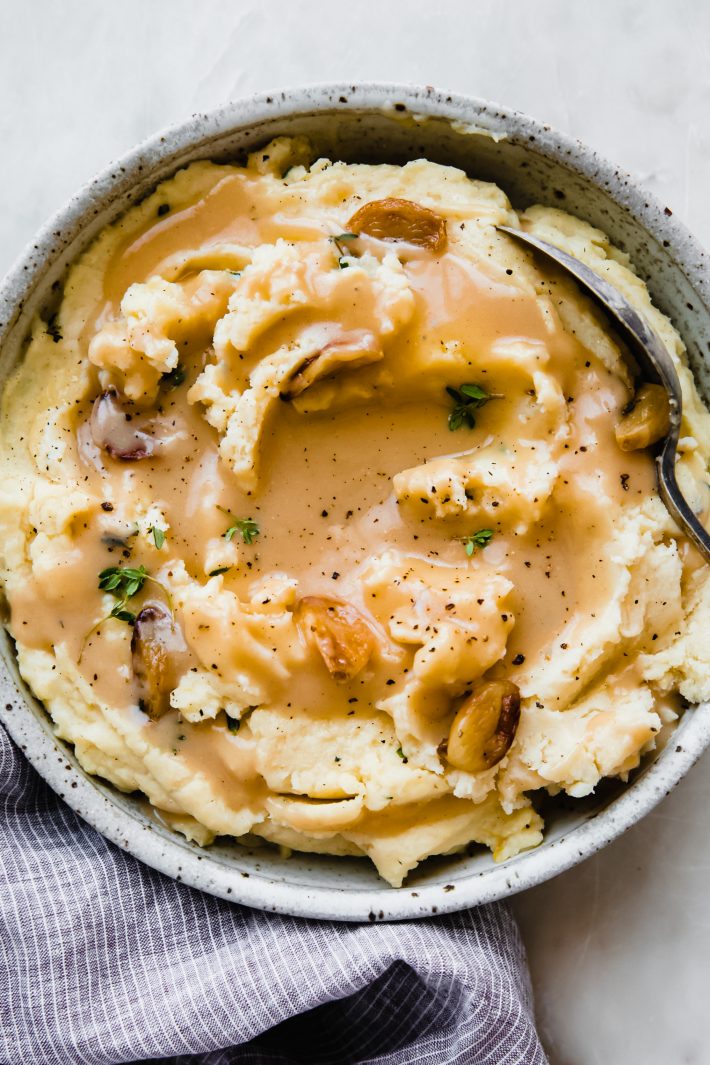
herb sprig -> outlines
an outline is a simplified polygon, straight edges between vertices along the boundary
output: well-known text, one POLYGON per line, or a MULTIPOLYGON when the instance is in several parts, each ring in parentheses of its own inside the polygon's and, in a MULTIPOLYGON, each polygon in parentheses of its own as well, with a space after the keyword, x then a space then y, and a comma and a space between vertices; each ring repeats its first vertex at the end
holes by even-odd
POLYGON ((114 619, 133 625, 137 616, 134 612, 128 609, 128 601, 141 590, 148 576, 144 566, 138 568, 124 567, 107 567, 99 573, 98 586, 100 590, 110 592, 117 600, 110 612, 93 625, 86 634, 83 640, 77 664, 81 663, 84 652, 91 637, 107 620, 114 619))
POLYGON ((147 574, 144 566, 138 568, 124 567, 109 567, 100 572, 98 586, 100 590, 109 592, 115 596, 118 600, 108 616, 131 624, 135 623, 136 615, 128 609, 128 600, 132 598, 143 588, 147 574))
POLYGON ((345 232, 340 234, 328 237, 330 241, 334 246, 337 253, 337 261, 340 269, 345 269, 350 266, 349 257, 352 257, 353 253, 347 246, 347 242, 358 239, 359 234, 349 232, 345 232))
POLYGON ((186 368, 179 363, 172 370, 162 375, 160 382, 162 386, 170 390, 177 388, 185 382, 187 374, 186 368))
POLYGON ((152 535, 155 546, 157 550, 161 549, 165 541, 165 533, 163 529, 157 526, 151 526, 147 531, 152 535))
POLYGON ((464 547, 467 556, 471 557, 476 549, 486 547, 490 542, 495 532, 490 529, 482 529, 468 536, 463 538, 464 547))
POLYGON ((251 545, 260 533, 260 528, 256 521, 250 518, 237 518, 231 512, 218 505, 219 510, 230 518, 232 523, 222 535, 229 543, 238 532, 241 536, 243 541, 246 545, 251 545))
POLYGON ((346 246, 342 243, 358 239, 358 234, 350 232, 345 232, 340 234, 329 237, 329 239, 336 247, 340 257, 346 256, 350 253, 346 246))
POLYGON ((240 533, 245 544, 251 545, 260 532, 258 524, 250 518, 245 519, 238 519, 224 534, 226 540, 229 541, 238 533, 240 533))
POLYGON ((170 595, 166 587, 159 581, 148 573, 142 564, 139 568, 114 566, 106 568, 99 573, 98 586, 100 590, 110 592, 118 601, 108 616, 123 620, 130 624, 134 623, 136 615, 127 609, 128 601, 141 591, 146 581, 151 582, 161 589, 172 611, 172 604, 170 595))
POLYGON ((454 406, 448 418, 448 426, 451 431, 455 431, 464 426, 470 429, 474 428, 476 423, 474 413, 493 397, 478 385, 473 383, 463 383, 457 388, 450 386, 446 386, 446 392, 454 402, 454 406))
POLYGON ((98 586, 100 590, 108 592, 118 600, 107 617, 102 619, 94 626, 89 635, 110 618, 115 618, 132 625, 136 619, 136 614, 128 609, 128 602, 142 590, 146 581, 151 582, 161 589, 172 612, 172 601, 168 589, 159 581, 148 573, 143 564, 139 568, 114 566, 106 568, 99 573, 98 586))
POLYGON ((94 624, 84 637, 78 661, 80 663, 87 645, 92 635, 108 620, 115 619, 132 626, 136 622, 137 614, 129 608, 129 601, 141 592, 146 582, 150 582, 160 589, 172 614, 173 608, 172 598, 167 587, 149 573, 144 566, 139 567, 113 566, 104 568, 98 575, 98 588, 102 591, 110 593, 117 600, 109 613, 94 624))

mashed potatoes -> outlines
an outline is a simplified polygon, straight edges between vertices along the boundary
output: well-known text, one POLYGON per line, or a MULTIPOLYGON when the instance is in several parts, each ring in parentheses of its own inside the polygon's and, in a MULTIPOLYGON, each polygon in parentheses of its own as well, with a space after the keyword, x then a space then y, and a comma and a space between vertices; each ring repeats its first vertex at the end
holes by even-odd
POLYGON ((425 160, 398 167, 306 161, 308 145, 279 138, 241 168, 202 162, 186 168, 103 232, 69 273, 56 319, 36 322, 26 358, 4 393, 0 513, 4 581, 21 671, 86 769, 126 791, 142 791, 170 824, 203 845, 220 835, 260 837, 298 850, 368 856, 395 887, 424 858, 483 843, 499 861, 540 843, 543 825, 529 798, 537 788, 584 797, 606 776, 625 776, 671 727, 683 703, 710 698, 710 582, 706 568, 659 502, 649 450, 621 451, 613 433, 635 384, 606 323, 568 280, 544 269, 494 226, 518 225, 570 251, 622 290, 659 333, 677 363, 686 404, 679 476, 697 512, 707 519, 710 417, 699 401, 676 332, 654 307, 627 260, 599 231, 559 211, 534 207, 517 217, 501 190, 425 160))

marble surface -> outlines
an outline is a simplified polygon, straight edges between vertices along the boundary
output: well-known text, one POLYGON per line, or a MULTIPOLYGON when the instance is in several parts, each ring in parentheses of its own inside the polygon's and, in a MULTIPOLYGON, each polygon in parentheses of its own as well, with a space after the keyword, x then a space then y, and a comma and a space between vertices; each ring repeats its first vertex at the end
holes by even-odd
MULTIPOLYGON (((690 225, 702 242, 710 246, 710 64, 710 5, 704 0, 600 0, 584 4, 561 0, 445 0, 362 0, 347 6, 324 0, 127 0, 99 5, 81 0, 0 0, 0 271, 4 270, 41 223, 81 182, 144 136, 193 112, 254 91, 316 81, 386 79, 425 83, 502 101, 580 138, 632 172, 690 225)), ((710 753, 656 812, 595 858, 513 901, 529 951, 540 1028, 553 1065, 703 1065, 710 1062, 707 958, 710 954, 710 753)))

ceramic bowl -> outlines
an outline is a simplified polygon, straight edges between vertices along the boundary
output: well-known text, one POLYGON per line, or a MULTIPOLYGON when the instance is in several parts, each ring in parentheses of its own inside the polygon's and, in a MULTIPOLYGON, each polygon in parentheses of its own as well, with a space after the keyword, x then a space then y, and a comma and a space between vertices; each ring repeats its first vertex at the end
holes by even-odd
MULTIPOLYGON (((710 337, 710 287, 706 255, 670 211, 637 186, 627 174, 599 158, 592 150, 525 116, 491 103, 424 88, 383 84, 320 86, 257 96, 193 118, 143 143, 84 187, 37 235, 0 287, 0 384, 21 355, 30 321, 37 312, 50 313, 66 269, 101 229, 183 165, 198 159, 234 160, 278 134, 306 134, 319 154, 348 161, 401 162, 421 156, 465 169, 472 176, 497 182, 518 208, 535 202, 561 207, 603 229, 632 258, 658 306, 671 317, 684 339, 700 385, 708 396, 708 353, 710 337)), ((590 800, 549 804, 545 839, 540 847, 498 866, 484 852, 426 861, 402 889, 387 888, 366 860, 296 855, 286 859, 269 846, 248 849, 224 839, 204 851, 163 826, 140 797, 123 794, 81 770, 70 747, 55 738, 49 718, 19 678, 11 640, 3 631, 0 719, 36 769, 70 806, 107 838, 161 872, 218 896, 264 909, 297 915, 358 921, 396 920, 446 912, 500 898, 542 882, 589 856, 639 820, 680 780, 710 741, 710 705, 688 708, 666 749, 648 758, 627 785, 604 784, 590 800)))

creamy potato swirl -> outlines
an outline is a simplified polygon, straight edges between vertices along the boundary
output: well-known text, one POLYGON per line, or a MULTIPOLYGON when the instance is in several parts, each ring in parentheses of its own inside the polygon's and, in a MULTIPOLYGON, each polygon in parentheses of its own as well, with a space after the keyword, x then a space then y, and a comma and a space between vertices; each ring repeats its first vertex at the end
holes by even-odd
POLYGON ((529 796, 538 789, 584 797, 605 777, 623 777, 671 730, 683 703, 710 698, 709 573, 659 501, 650 449, 620 450, 614 431, 635 391, 630 369, 602 317, 566 278, 545 269, 494 227, 518 224, 576 255, 623 291, 661 336, 678 365, 686 406, 678 474, 698 514, 709 517, 710 421, 685 364, 682 343, 622 254, 598 230, 558 210, 534 207, 517 216, 501 189, 425 160, 398 166, 313 162, 306 142, 278 138, 241 167, 200 162, 181 171, 102 234, 69 272, 56 319, 36 322, 26 356, 3 394, 1 516, 4 583, 21 672, 87 770, 146 797, 169 824, 205 846, 217 836, 263 838, 298 850, 367 856, 395 887, 425 857, 482 843, 499 861, 541 842, 543 823, 529 796))

